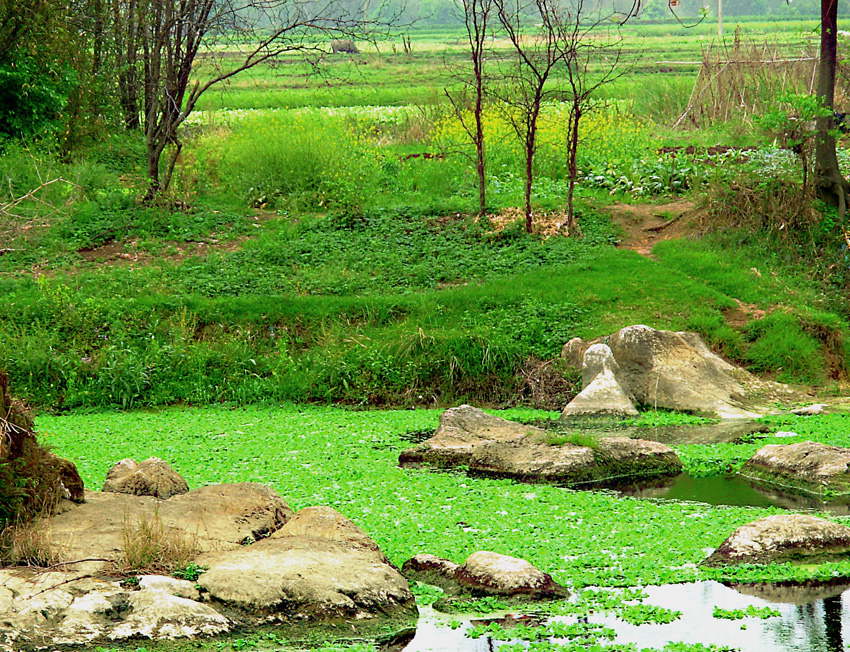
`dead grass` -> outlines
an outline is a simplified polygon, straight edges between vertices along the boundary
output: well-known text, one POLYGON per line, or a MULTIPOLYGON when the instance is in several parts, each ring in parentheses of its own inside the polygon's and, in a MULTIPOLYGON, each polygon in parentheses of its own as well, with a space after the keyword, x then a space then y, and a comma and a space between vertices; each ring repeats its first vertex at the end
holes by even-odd
POLYGON ((169 573, 173 570, 187 566, 199 553, 196 538, 182 531, 166 527, 163 523, 156 511, 151 517, 144 516, 134 521, 129 515, 125 516, 122 532, 122 552, 117 564, 121 572, 150 572, 169 573))
MULTIPOLYGON (((562 211, 539 211, 534 213, 533 222, 533 232, 544 237, 561 236, 567 235, 561 227, 566 220, 566 213, 562 211)), ((516 207, 503 208, 499 213, 488 216, 494 231, 501 232, 519 222, 524 224, 525 216, 523 209, 516 207)))
POLYGON ((551 410, 560 410, 575 397, 581 388, 581 381, 580 374, 569 366, 566 360, 559 358, 544 360, 532 356, 526 360, 517 375, 519 383, 519 393, 523 403, 538 409, 551 410))
MULTIPOLYGON (((769 184, 760 184, 757 179, 743 179, 727 183, 715 184, 708 188, 701 200, 700 230, 709 231, 727 228, 741 228, 769 233, 785 238, 798 240, 819 222, 820 216, 813 206, 814 197, 811 189, 805 189, 795 184, 783 183, 779 181, 769 184)), ((814 256, 819 252, 813 251, 814 256)))
POLYGON ((0 532, 0 558, 4 563, 40 567, 48 567, 60 561, 62 553, 51 541, 46 527, 41 518, 8 526, 0 532))
MULTIPOLYGON (((781 94, 787 92, 807 94, 813 92, 816 80, 818 53, 809 46, 802 46, 797 54, 791 56, 777 45, 744 38, 737 31, 732 39, 713 43, 704 49, 699 74, 686 109, 675 124, 690 124, 697 127, 733 120, 749 122, 756 115, 760 114, 781 94)), ((844 85, 838 84, 837 99, 839 106, 844 96, 844 85)), ((843 80, 843 65, 839 75, 843 80)))

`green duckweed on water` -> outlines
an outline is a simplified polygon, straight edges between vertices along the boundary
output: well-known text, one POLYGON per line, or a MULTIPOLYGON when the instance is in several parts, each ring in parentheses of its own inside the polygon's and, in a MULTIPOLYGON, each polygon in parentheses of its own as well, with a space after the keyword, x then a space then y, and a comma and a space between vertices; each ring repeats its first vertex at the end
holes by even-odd
MULTIPOLYGON (((193 488, 211 483, 251 481, 272 485, 296 510, 311 505, 332 505, 369 533, 398 566, 415 554, 427 552, 459 562, 478 549, 523 557, 568 586, 633 586, 713 579, 748 581, 824 579, 850 574, 850 561, 808 566, 778 564, 717 569, 700 568, 699 563, 738 526, 763 516, 783 512, 779 508, 714 506, 692 502, 649 501, 596 491, 575 491, 547 485, 525 485, 507 480, 469 477, 464 474, 398 468, 397 454, 410 445, 404 433, 436 427, 439 414, 437 410, 353 411, 338 408, 288 405, 280 407, 224 408, 175 408, 152 412, 117 412, 40 417, 38 427, 58 453, 76 462, 88 486, 99 489, 110 466, 121 458, 158 456, 168 460, 193 488)), ((762 442, 679 447, 687 471, 721 474, 743 462, 762 442)), ((850 444, 847 416, 774 419, 771 423, 829 443, 850 444)), ((499 413, 508 418, 527 420, 555 417, 553 413, 516 409, 499 413)))

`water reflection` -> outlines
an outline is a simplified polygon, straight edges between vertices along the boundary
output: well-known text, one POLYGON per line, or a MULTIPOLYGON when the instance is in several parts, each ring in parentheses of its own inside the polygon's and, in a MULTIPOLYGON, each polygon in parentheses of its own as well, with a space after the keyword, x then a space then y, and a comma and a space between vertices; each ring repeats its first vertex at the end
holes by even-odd
MULTIPOLYGON (((649 596, 644 603, 682 611, 682 617, 674 622, 662 625, 630 625, 611 615, 592 615, 589 620, 613 628, 618 636, 610 643, 633 644, 638 648, 660 648, 670 642, 725 646, 746 652, 842 652, 850 623, 850 583, 804 584, 726 585, 710 582, 644 587, 649 596), (761 607, 769 606, 779 611, 781 616, 764 619, 725 620, 713 617, 714 606, 729 610, 743 609, 750 605, 761 607)), ((446 652, 487 652, 498 649, 503 643, 483 638, 475 640, 465 637, 465 631, 472 625, 473 619, 441 614, 429 608, 424 608, 415 637, 403 648, 405 652, 441 651, 446 652)), ((566 622, 576 622, 569 618, 556 618, 566 622)))
POLYGON ((845 496, 827 501, 812 495, 784 493, 772 487, 757 485, 740 476, 732 475, 697 478, 684 474, 672 477, 655 479, 617 486, 614 490, 620 494, 635 497, 644 498, 700 502, 715 505, 770 507, 778 507, 799 511, 804 510, 825 511, 838 515, 850 515, 850 497, 845 496))

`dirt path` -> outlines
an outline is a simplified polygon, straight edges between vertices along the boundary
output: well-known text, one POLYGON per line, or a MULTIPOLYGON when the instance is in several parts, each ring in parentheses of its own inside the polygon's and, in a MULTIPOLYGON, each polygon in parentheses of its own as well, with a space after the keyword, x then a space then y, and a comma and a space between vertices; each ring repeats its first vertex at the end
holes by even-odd
POLYGON ((686 200, 679 200, 665 204, 615 204, 609 207, 614 224, 621 228, 624 235, 618 247, 632 250, 644 256, 652 258, 652 249, 656 243, 668 239, 681 238, 694 232, 693 224, 689 217, 694 209, 694 204, 686 200))
MULTIPOLYGON (((670 239, 681 238, 693 235, 697 232, 694 204, 686 199, 663 204, 615 204, 609 207, 614 224, 621 228, 624 235, 617 247, 632 250, 647 258, 656 259, 651 252, 656 243, 670 239)), ((736 305, 723 310, 723 316, 727 323, 734 328, 741 328, 751 321, 763 319, 770 311, 732 297, 736 305)))

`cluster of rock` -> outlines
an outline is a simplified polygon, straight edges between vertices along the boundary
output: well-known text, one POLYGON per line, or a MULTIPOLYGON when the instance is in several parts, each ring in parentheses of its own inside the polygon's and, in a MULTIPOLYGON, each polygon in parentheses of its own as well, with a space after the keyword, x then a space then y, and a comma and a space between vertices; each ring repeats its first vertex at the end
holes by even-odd
POLYGON ((637 404, 699 413, 722 418, 752 418, 760 415, 758 403, 770 397, 797 397, 798 393, 787 386, 761 380, 743 369, 727 362, 712 352, 696 333, 657 330, 644 325, 634 325, 622 329, 608 336, 588 341, 575 337, 563 347, 562 357, 582 372, 582 391, 564 408, 563 417, 608 415, 621 416, 637 416, 637 404))
POLYGON ((125 459, 110 471, 104 492, 86 491, 84 504, 64 502, 58 512, 38 522, 39 544, 52 561, 50 572, 27 567, 0 568, 0 649, 28 649, 48 645, 86 645, 97 642, 205 636, 271 623, 391 620, 413 622, 418 613, 406 579, 387 559, 374 541, 348 519, 329 507, 308 507, 294 514, 283 499, 266 486, 250 483, 212 485, 189 491, 184 482, 164 461, 153 459, 139 464, 125 459), (165 538, 169 541, 135 541, 139 544, 169 543, 204 571, 194 583, 158 575, 145 575, 132 584, 114 577, 127 573, 127 551, 134 537, 165 538), (140 493, 173 494, 164 499, 140 493))
POLYGON ((403 467, 427 464, 446 467, 464 466, 473 472, 532 481, 558 482, 569 485, 607 481, 620 478, 650 477, 679 474, 682 468, 681 461, 670 447, 657 442, 625 437, 600 437, 587 446, 558 440, 557 435, 543 429, 499 418, 467 404, 444 411, 440 419, 440 424, 433 437, 400 454, 399 462, 403 467))
POLYGON ((443 587, 450 596, 500 595, 523 599, 564 598, 570 594, 563 586, 525 560, 485 551, 475 552, 461 565, 429 555, 418 555, 405 563, 401 573, 387 559, 376 543, 351 521, 329 507, 307 507, 294 514, 283 499, 266 486, 250 483, 212 485, 190 491, 181 477, 163 460, 152 458, 141 463, 124 459, 110 470, 103 492, 87 491, 84 504, 63 503, 61 510, 37 524, 52 560, 51 568, 9 567, 0 569, 0 649, 13 650, 126 641, 132 639, 167 639, 211 636, 268 624, 383 621, 412 624, 418 614, 406 577, 443 587), (134 524, 157 522, 161 528, 144 530, 146 536, 168 536, 190 546, 193 567, 204 570, 192 582, 154 573, 128 577, 124 563, 134 524))

